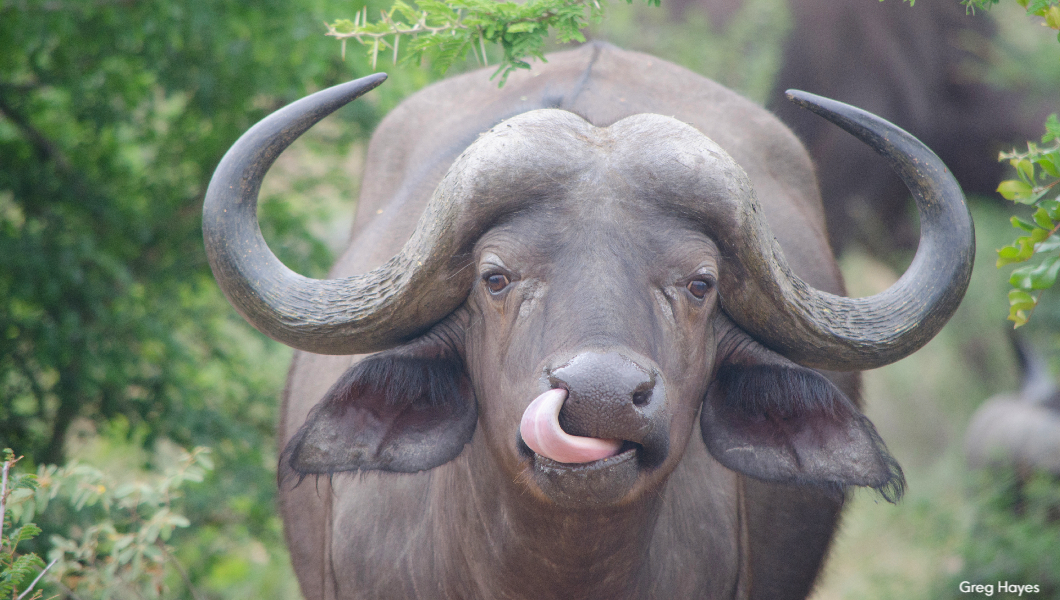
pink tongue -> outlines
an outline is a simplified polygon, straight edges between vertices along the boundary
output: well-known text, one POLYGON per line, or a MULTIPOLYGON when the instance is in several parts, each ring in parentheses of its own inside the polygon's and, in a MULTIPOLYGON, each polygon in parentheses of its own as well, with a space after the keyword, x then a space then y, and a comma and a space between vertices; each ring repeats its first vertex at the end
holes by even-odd
POLYGON ((558 421, 558 415, 567 396, 567 391, 561 388, 549 390, 536 398, 527 408, 523 415, 520 426, 521 436, 529 448, 540 455, 561 463, 586 463, 617 455, 622 441, 573 436, 562 430, 558 421))

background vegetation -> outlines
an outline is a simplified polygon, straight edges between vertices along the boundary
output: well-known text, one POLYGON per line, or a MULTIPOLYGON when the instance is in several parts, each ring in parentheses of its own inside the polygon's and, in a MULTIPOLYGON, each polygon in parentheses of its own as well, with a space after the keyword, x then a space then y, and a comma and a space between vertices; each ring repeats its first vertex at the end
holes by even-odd
MULTIPOLYGON (((199 234, 202 195, 215 164, 238 135, 263 115, 308 92, 371 72, 364 52, 348 51, 344 62, 324 26, 365 6, 310 0, 239 2, 232 0, 0 0, 0 444, 26 456, 12 468, 3 538, 32 520, 42 531, 23 528, 19 544, 0 545, 0 592, 17 556, 27 556, 21 588, 54 559, 43 591, 75 597, 288 598, 297 596, 273 503, 276 454, 272 430, 290 351, 253 331, 231 310, 211 279, 199 234)), ((1046 480, 1036 485, 1031 522, 1012 511, 1014 488, 1003 478, 984 481, 962 466, 963 429, 976 405, 993 393, 1016 386, 1017 375, 1003 334, 1007 284, 993 268, 996 250, 1011 240, 1007 209, 993 199, 972 199, 980 250, 973 287, 952 325, 915 357, 866 375, 866 409, 907 471, 912 489, 900 506, 877 505, 871 495, 857 495, 818 598, 934 598, 953 593, 955 578, 1002 577, 998 558, 1048 556, 1034 540, 1057 539, 1047 506, 1060 495, 1046 480)), ((365 140, 378 120, 405 95, 439 75, 434 70, 380 64, 392 77, 383 87, 317 128, 284 155, 266 181, 260 216, 267 238, 285 262, 303 273, 322 277, 349 229, 365 140)), ((782 0, 749 0, 724 27, 712 27, 706 15, 690 11, 681 23, 645 3, 610 5, 607 20, 588 29, 586 35, 658 54, 765 101, 791 22, 782 0)), ((909 257, 872 257, 853 249, 842 260, 854 293, 870 294, 897 277, 891 264, 909 257)), ((999 51, 994 77, 1006 84, 1060 91, 1057 69, 1028 66, 999 51)), ((1043 302, 1038 341, 1050 343, 1060 324, 1043 302)), ((502 53, 487 47, 485 61, 496 65, 502 53)), ((1026 584, 1039 575, 1008 571, 1026 584)), ((473 56, 452 69, 476 67, 473 56)), ((1050 52, 1033 45, 1028 57, 1050 52)), ((369 15, 386 7, 372 0, 369 15)))
MULTIPOLYGON (((343 62, 321 26, 332 8, 319 0, 244 2, 222 0, 128 1, 3 0, 0 4, 0 444, 26 456, 16 467, 25 471, 75 458, 95 464, 121 483, 163 472, 172 460, 160 447, 210 445, 217 468, 180 500, 190 524, 171 539, 194 587, 214 597, 270 597, 263 590, 289 572, 273 504, 275 456, 272 440, 276 407, 290 351, 263 339, 234 314, 212 280, 201 241, 201 198, 214 166, 236 137, 266 113, 313 90, 369 72, 363 59, 343 62)), ((300 175, 285 181, 285 199, 263 202, 264 228, 285 261, 306 273, 323 274, 332 258, 328 248, 308 231, 308 223, 322 205, 298 201, 316 193, 300 175)), ((339 157, 365 137, 383 113, 427 76, 394 77, 385 90, 343 112, 341 134, 318 137, 304 152, 339 157)), ((21 546, 45 557, 54 535, 72 536, 103 515, 89 511, 57 510, 37 515, 43 534, 21 546)), ((357 184, 352 180, 334 194, 348 198, 357 184)), ((275 598, 295 595, 290 585, 274 589, 275 598)), ((174 585, 167 598, 187 593, 187 585, 174 585)), ((338 181, 315 169, 325 184, 338 181)))

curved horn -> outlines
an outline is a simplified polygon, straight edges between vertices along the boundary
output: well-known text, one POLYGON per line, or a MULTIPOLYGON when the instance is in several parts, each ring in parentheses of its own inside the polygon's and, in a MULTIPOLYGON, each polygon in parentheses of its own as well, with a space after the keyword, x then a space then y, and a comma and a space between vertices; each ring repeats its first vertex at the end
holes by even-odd
POLYGON ((459 243, 452 234, 454 216, 443 207, 441 214, 421 225, 401 253, 382 266, 366 274, 339 279, 317 280, 304 277, 288 269, 269 249, 260 232, 256 213, 258 192, 265 173, 288 145, 321 119, 382 83, 387 75, 379 73, 317 92, 269 115, 243 135, 226 154, 214 173, 205 198, 203 228, 208 257, 216 279, 230 302, 254 326, 272 338, 299 349, 322 354, 353 354, 382 350, 413 337, 454 310, 464 299, 473 274, 454 276, 449 264, 453 245, 459 243))
POLYGON ((865 370, 891 363, 914 352, 935 336, 955 311, 967 288, 974 258, 974 229, 961 188, 940 159, 913 136, 883 119, 848 105, 800 91, 788 90, 789 99, 840 126, 881 154, 912 192, 921 218, 921 235, 918 250, 907 272, 888 290, 867 298, 844 298, 813 289, 790 271, 777 243, 753 205, 744 214, 739 252, 747 277, 737 272, 721 280, 722 304, 731 317, 757 339, 802 365, 833 370, 865 370))

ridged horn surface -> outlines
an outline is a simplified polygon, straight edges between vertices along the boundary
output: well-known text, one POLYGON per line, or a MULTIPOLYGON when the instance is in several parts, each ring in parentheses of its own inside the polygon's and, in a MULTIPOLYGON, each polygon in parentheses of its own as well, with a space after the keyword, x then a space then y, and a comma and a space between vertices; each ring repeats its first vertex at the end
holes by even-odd
POLYGON ((226 154, 215 171, 205 198, 203 231, 208 257, 216 278, 230 302, 254 326, 272 338, 299 349, 322 354, 350 354, 381 350, 410 338, 444 317, 463 301, 470 279, 446 277, 446 248, 436 248, 453 218, 438 218, 419 228, 403 251, 382 266, 366 274, 338 279, 318 280, 305 277, 290 270, 271 252, 261 234, 257 219, 257 198, 263 176, 283 150, 319 120, 384 82, 386 74, 376 74, 314 93, 266 117, 242 136, 226 154), (432 283, 448 280, 448 287, 464 289, 464 294, 445 293, 432 283))
POLYGON ((802 365, 833 370, 864 370, 886 365, 913 353, 931 339, 951 317, 966 291, 972 269, 975 248, 973 224, 958 183, 935 154, 907 132, 874 115, 848 105, 793 89, 787 93, 790 100, 840 126, 879 153, 909 188, 920 214, 921 234, 918 250, 909 268, 895 284, 884 292, 865 298, 845 298, 811 288, 790 270, 759 209, 748 208, 737 229, 740 268, 722 274, 719 284, 724 310, 756 339, 802 365))

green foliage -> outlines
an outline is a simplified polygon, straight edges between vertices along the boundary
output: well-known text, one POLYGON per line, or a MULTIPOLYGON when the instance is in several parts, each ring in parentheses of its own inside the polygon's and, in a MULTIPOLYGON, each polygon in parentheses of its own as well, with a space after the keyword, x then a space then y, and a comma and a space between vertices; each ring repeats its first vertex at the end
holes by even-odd
POLYGON ((260 482, 254 470, 245 465, 228 465, 224 473, 212 468, 216 452, 199 449, 188 452, 162 439, 151 453, 141 449, 138 431, 130 444, 126 439, 128 433, 117 427, 100 435, 76 435, 69 449, 80 458, 62 467, 47 464, 36 469, 41 489, 19 513, 23 520, 32 519, 44 532, 26 548, 56 561, 43 589, 65 593, 62 587, 75 588, 80 599, 101 598, 112 592, 121 598, 158 597, 195 600, 232 598, 283 599, 297 596, 297 585, 283 546, 280 522, 274 506, 272 481, 260 482), (151 592, 160 586, 163 592, 151 592))
MULTIPOLYGON (((968 595, 959 592, 958 584, 962 581, 994 584, 1007 581, 1014 584, 1039 586, 1032 597, 1053 598, 1060 596, 1060 573, 1056 567, 1060 562, 1060 480, 1050 474, 1038 473, 1021 476, 1011 471, 994 470, 979 473, 973 498, 976 508, 973 525, 960 550, 961 569, 943 584, 933 598, 960 598, 968 595)), ((1017 596, 998 593, 1003 598, 1017 596)))
MULTIPOLYGON (((201 483, 213 467, 209 449, 199 447, 189 452, 178 450, 165 468, 154 472, 124 472, 120 477, 75 460, 63 467, 42 464, 35 475, 15 473, 4 497, 8 514, 0 557, 4 570, 0 578, 0 597, 19 597, 12 594, 28 580, 35 577, 28 590, 45 574, 41 587, 70 598, 147 598, 202 597, 175 553, 176 530, 188 528, 191 522, 181 511, 188 483, 201 483), (49 564, 42 573, 43 561, 35 554, 15 554, 17 543, 31 540, 43 531, 33 520, 59 527, 49 537, 49 564)), ((13 460, 5 461, 5 474, 13 460)))
MULTIPOLYGON (((1028 16, 1035 16, 1043 19, 1041 24, 1055 30, 1060 31, 1060 0, 1015 0, 1019 5, 1025 9, 1028 16)), ((960 0, 970 10, 981 9, 988 9, 998 4, 1000 0, 960 0)), ((1060 32, 1056 37, 1060 42, 1060 32)))
MULTIPOLYGON (((191 446, 223 435, 239 440, 272 429, 271 413, 252 420, 238 419, 247 403, 274 402, 274 380, 254 373, 240 344, 253 335, 217 293, 201 246, 200 200, 215 163, 237 136, 266 112, 316 87, 350 77, 342 72, 365 65, 342 65, 331 53, 314 16, 322 11, 315 1, 234 3, 221 0, 129 3, 22 0, 0 2, 0 398, 0 443, 19 448, 34 460, 60 464, 67 428, 81 416, 102 425, 121 415, 134 425, 148 424, 145 444, 162 435, 191 446), (223 378, 201 372, 204 363, 227 359, 234 362, 223 378)), ((318 245, 296 255, 287 240, 307 240, 304 225, 280 213, 271 227, 289 232, 276 242, 281 256, 303 271, 322 272, 331 257, 318 245)), ((356 116, 366 127, 377 118, 370 110, 356 116)))
MULTIPOLYGON (((1060 124, 1053 114, 1048 120, 1042 143, 1054 142, 1043 148, 1029 141, 1027 152, 1000 153, 999 161, 1008 160, 1015 169, 1018 178, 1001 182, 997 190, 1007 200, 1037 208, 1030 221, 1016 216, 1011 217, 1011 225, 1022 232, 1014 242, 998 250, 997 267, 1028 261, 1040 253, 1050 254, 1039 263, 1017 269, 1010 275, 1009 318, 1016 328, 1026 324, 1041 298, 1043 291, 1053 286, 1060 271, 1060 256, 1052 256, 1060 247, 1060 240, 1054 237, 1060 227, 1060 201, 1046 197, 1060 178, 1060 124)), ((1019 87, 1028 88, 1026 79, 1049 79, 1058 72, 1053 50, 1047 53, 1037 49, 1014 59, 1002 60, 1001 71, 1009 70, 1000 77, 1012 86, 1014 79, 1020 79, 1019 87)), ((1029 15, 1043 18, 1041 25, 1060 31, 1060 0, 1015 0, 1029 15)), ((961 0, 971 13, 978 9, 989 9, 998 4, 1000 0, 961 0)), ((1050 84, 1048 94, 1050 99, 1055 98, 1055 89, 1050 84)))
MULTIPOLYGON (((0 447, 18 447, 27 457, 20 467, 62 463, 80 437, 105 439, 106 456, 94 464, 122 464, 128 472, 161 472, 153 456, 141 451, 169 440, 183 447, 210 445, 218 467, 181 499, 191 526, 174 530, 175 549, 195 586, 211 597, 264 597, 245 583, 222 577, 223 565, 236 565, 259 580, 274 583, 288 571, 275 504, 275 413, 291 351, 254 331, 232 310, 212 279, 201 240, 201 201, 214 166, 237 137, 263 115, 316 89, 370 73, 364 58, 342 62, 320 24, 331 8, 327 0, 267 0, 252 3, 212 0, 133 2, 46 0, 0 0, 0 447)), ((260 208, 265 236, 282 260, 300 272, 321 277, 332 261, 332 252, 309 231, 319 226, 318 203, 308 209, 299 202, 322 193, 305 182, 309 175, 295 173, 280 187, 267 178, 260 208)), ((395 72, 386 86, 341 112, 328 126, 339 133, 298 141, 300 154, 339 156, 357 146, 386 111, 428 76, 395 72)), ((44 532, 18 548, 45 557, 54 534, 81 544, 83 539, 68 534, 71 522, 87 531, 94 505, 80 511, 56 502, 35 521, 44 532)), ((325 173, 329 193, 350 214, 359 181, 325 173)))
POLYGON ((136 597, 149 598, 172 597, 173 593, 167 590, 167 566, 172 566, 179 574, 185 571, 173 557, 173 549, 169 542, 176 529, 189 527, 190 521, 178 511, 176 504, 182 495, 182 486, 189 482, 201 482, 213 466, 208 449, 197 448, 190 452, 182 452, 175 463, 158 476, 120 481, 94 467, 74 461, 61 468, 54 465, 41 466, 36 477, 39 484, 34 500, 25 511, 28 516, 46 511, 50 504, 60 500, 79 517, 66 521, 66 532, 51 535, 49 556, 56 564, 49 577, 65 593, 73 592, 80 598, 136 597))
POLYGON ((1043 147, 1030 142, 1026 152, 1002 153, 1000 160, 1008 160, 1015 170, 1018 178, 1001 182, 997 190, 1003 197, 1016 203, 1036 207, 1030 221, 1013 215, 1010 222, 1022 233, 1014 242, 998 250, 997 267, 1029 261, 1036 256, 1042 260, 1036 264, 1022 267, 1012 272, 1010 282, 1013 288, 1009 293, 1010 311, 1009 318, 1017 327, 1025 325, 1041 297, 1042 291, 1053 287, 1060 272, 1060 238, 1056 235, 1060 228, 1060 196, 1050 197, 1050 193, 1060 180, 1060 122, 1056 115, 1051 115, 1046 124, 1046 133, 1042 140, 1043 147))
MULTIPOLYGON (((340 19, 328 24, 328 35, 341 40, 345 56, 345 41, 351 38, 365 45, 374 69, 380 51, 391 51, 396 63, 403 35, 412 39, 406 43, 406 61, 419 64, 426 58, 438 72, 443 73, 455 62, 465 59, 472 50, 483 64, 489 63, 485 44, 499 44, 504 53, 494 76, 500 75, 499 85, 503 85, 511 72, 531 67, 525 59, 531 57, 544 58, 544 46, 549 34, 553 29, 557 42, 586 41, 581 30, 591 23, 600 23, 604 13, 604 4, 599 0, 528 0, 524 3, 490 0, 418 0, 416 9, 401 0, 396 0, 390 11, 382 11, 380 20, 369 24, 367 7, 352 19, 340 19)), ((648 0, 649 4, 659 5, 659 0, 648 0)))
POLYGON ((41 558, 33 553, 19 553, 18 548, 19 544, 32 540, 42 531, 32 522, 22 522, 14 517, 20 505, 33 497, 37 487, 35 476, 12 472, 12 468, 19 460, 10 449, 4 449, 2 459, 2 479, 0 479, 0 597, 6 598, 36 600, 42 596, 40 589, 34 591, 45 566, 41 558), (16 528, 15 523, 21 522, 16 528))
MULTIPOLYGON (((229 438, 240 451, 255 446, 248 462, 259 468, 261 448, 270 446, 276 400, 289 350, 263 341, 227 304, 212 279, 201 240, 201 200, 213 168, 233 141, 262 115, 312 90, 369 73, 365 60, 342 62, 321 32, 325 0, 234 2, 223 0, 178 0, 163 3, 61 2, 38 0, 0 1, 0 445, 20 448, 33 461, 61 464, 67 431, 80 418, 102 427, 119 417, 144 434, 145 445, 165 436, 187 447, 229 438)), ((331 252, 306 231, 310 215, 295 205, 265 196, 263 230, 280 257, 298 271, 320 277, 332 261, 331 252)), ((388 108, 426 77, 395 74, 387 86, 342 113, 346 135, 332 137, 325 152, 340 153, 366 134, 388 108)), ((219 447, 220 462, 232 456, 219 447)))

